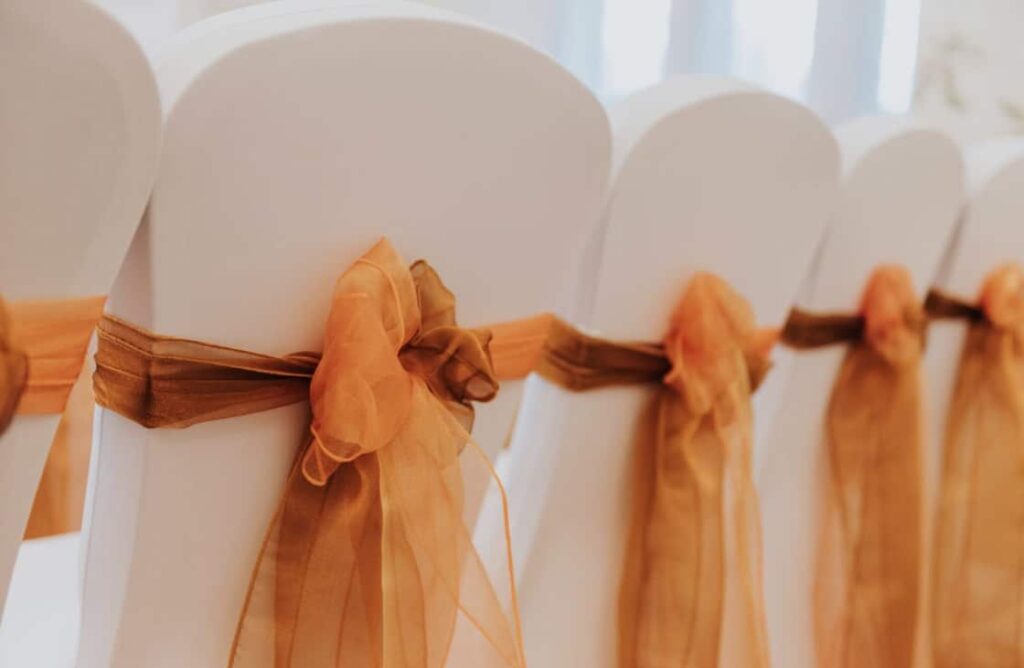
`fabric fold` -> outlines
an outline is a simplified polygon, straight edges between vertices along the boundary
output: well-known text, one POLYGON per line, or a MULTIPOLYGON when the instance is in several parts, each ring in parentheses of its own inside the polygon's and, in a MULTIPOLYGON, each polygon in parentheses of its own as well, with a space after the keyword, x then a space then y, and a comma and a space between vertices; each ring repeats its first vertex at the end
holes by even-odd
POLYGON ((927 304, 931 317, 964 319, 968 325, 947 416, 933 560, 931 627, 933 664, 938 668, 961 666, 1016 666, 1024 662, 1024 447, 1024 269, 1010 263, 994 270, 984 281, 977 303, 970 303, 939 292, 930 293, 927 304))
POLYGON ((97 403, 148 428, 183 428, 198 423, 259 412, 308 400, 309 384, 320 358, 318 353, 296 353, 280 357, 259 354, 196 341, 152 334, 109 314, 104 314, 97 328, 98 344, 93 385, 97 403))
POLYGON ((828 471, 819 542, 814 591, 814 627, 818 666, 905 668, 913 663, 919 613, 919 580, 922 561, 921 398, 920 367, 925 321, 908 273, 901 267, 887 265, 877 268, 869 278, 856 316, 795 312, 783 331, 782 342, 798 349, 845 343, 848 349, 832 389, 823 427, 828 471))
MULTIPOLYGON (((489 462, 470 437, 474 402, 492 399, 499 387, 491 356, 497 349, 510 361, 536 355, 546 335, 547 317, 497 326, 512 336, 497 341, 489 328, 465 330, 455 322, 455 299, 426 262, 407 267, 385 239, 355 262, 336 283, 321 352, 272 357, 200 342, 154 335, 108 315, 101 324, 95 383, 97 402, 147 427, 179 427, 261 411, 309 399, 312 416, 309 435, 299 452, 257 561, 231 651, 230 666, 432 668, 448 665, 525 666, 510 562, 507 576, 513 605, 505 611, 463 525, 462 453, 489 462)), ((518 362, 507 366, 521 376, 530 371, 518 362)))
POLYGON ((636 447, 641 464, 619 600, 619 665, 625 668, 719 665, 726 572, 737 573, 742 594, 742 653, 748 666, 769 665, 761 579, 760 515, 751 471, 752 421, 750 394, 769 368, 768 355, 777 333, 756 329, 751 307, 720 278, 701 272, 692 278, 670 318, 669 331, 661 343, 618 343, 582 334, 564 323, 554 322, 537 372, 564 388, 579 391, 615 385, 656 384, 659 389, 651 420, 636 447), (735 554, 727 557, 725 543, 735 546, 735 554))

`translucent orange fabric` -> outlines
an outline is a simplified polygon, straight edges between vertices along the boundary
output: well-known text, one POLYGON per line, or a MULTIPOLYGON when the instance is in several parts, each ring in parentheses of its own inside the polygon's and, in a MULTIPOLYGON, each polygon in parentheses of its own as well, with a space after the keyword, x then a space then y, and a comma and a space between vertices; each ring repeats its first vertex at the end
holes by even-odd
POLYGON ((23 301, 8 304, 0 298, 0 434, 6 428, 15 413, 32 414, 59 414, 63 412, 70 391, 81 371, 93 330, 102 313, 105 297, 79 299, 23 301))
POLYGON ((641 460, 633 522, 621 585, 619 663, 624 668, 654 668, 666 666, 719 666, 726 572, 738 575, 742 598, 741 654, 747 667, 767 666, 769 662, 762 593, 760 519, 751 469, 752 415, 750 393, 768 368, 767 356, 777 333, 756 328, 751 307, 721 279, 703 272, 693 276, 670 319, 669 331, 662 344, 616 343, 585 336, 560 323, 553 328, 538 372, 559 385, 575 390, 619 384, 661 383, 653 423, 645 426, 637 450, 641 460), (735 555, 726 556, 725 543, 735 545, 735 555))
POLYGON ((11 348, 21 351, 27 357, 28 367, 27 380, 16 412, 24 414, 59 414, 63 412, 69 394, 81 371, 93 331, 102 313, 106 297, 91 297, 76 299, 21 301, 8 304, 11 348))
POLYGON ((88 476, 91 445, 94 402, 90 380, 92 371, 88 364, 70 394, 55 435, 41 476, 24 534, 25 540, 78 531, 81 527, 88 476))
POLYGON ((794 324, 784 330, 783 341, 800 348, 847 341, 850 345, 832 390, 825 420, 825 439, 829 474, 824 505, 814 595, 816 649, 820 666, 855 668, 906 668, 913 663, 918 621, 920 567, 922 563, 921 534, 921 437, 920 360, 923 342, 924 315, 914 293, 910 277, 902 267, 882 266, 874 271, 865 288, 857 317, 823 316, 815 326, 813 316, 797 313, 794 324))
MULTIPOLYGON (((302 447, 256 565, 232 649, 231 666, 413 668, 524 665, 511 565, 506 576, 513 609, 504 610, 463 525, 462 467, 471 461, 490 466, 469 435, 474 401, 487 401, 499 390, 491 359, 491 331, 461 329, 455 322, 455 299, 425 262, 407 268, 389 243, 382 240, 345 272, 336 284, 322 352, 273 357, 192 341, 159 337, 107 316, 101 324, 95 387, 98 402, 146 426, 178 426, 255 412, 309 398, 313 414, 309 440, 302 447)), ((509 334, 509 361, 535 354, 525 342, 544 341, 532 328, 545 328, 549 320, 540 318, 498 328, 509 334)))
POLYGON ((506 618, 463 524, 462 479, 458 455, 469 440, 473 401, 489 401, 499 389, 486 352, 487 337, 455 326, 454 300, 427 265, 418 262, 410 272, 390 246, 383 242, 366 254, 338 281, 326 330, 323 356, 311 381, 312 438, 300 460, 259 561, 240 623, 231 666, 261 666, 272 650, 277 666, 358 666, 415 667, 523 664, 517 625, 506 618), (460 615, 479 629, 480 646, 465 649, 451 644, 460 615))
POLYGON ((4 432, 9 425, 15 414, 28 378, 28 359, 26 355, 20 348, 16 347, 13 340, 11 318, 5 301, 0 297, 0 435, 4 432))
POLYGON ((15 413, 32 414, 65 414, 58 429, 37 493, 26 536, 38 537, 75 530, 79 527, 88 469, 88 452, 91 436, 91 397, 82 392, 73 406, 69 404, 69 395, 81 373, 94 327, 101 315, 105 297, 91 297, 79 299, 21 301, 7 304, 0 300, 0 435, 7 428, 15 413))
POLYGON ((963 317, 970 323, 947 416, 943 469, 934 550, 932 608, 932 664, 940 668, 968 666, 1018 666, 1024 663, 1024 274, 1018 265, 998 267, 984 282, 977 306, 956 303, 937 294, 931 298, 937 317, 963 317))
POLYGON ((552 314, 541 314, 533 317, 491 325, 487 328, 492 338, 489 348, 495 375, 502 379, 523 378, 535 369, 539 363, 551 329, 557 319, 552 314))

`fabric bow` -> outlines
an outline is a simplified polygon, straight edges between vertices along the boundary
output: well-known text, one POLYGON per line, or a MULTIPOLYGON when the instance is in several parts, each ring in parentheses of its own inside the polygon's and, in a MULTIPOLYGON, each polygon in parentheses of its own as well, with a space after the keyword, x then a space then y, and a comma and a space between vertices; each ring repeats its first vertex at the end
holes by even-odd
POLYGON ((719 277, 703 273, 693 276, 672 315, 663 348, 671 368, 663 379, 651 448, 641 447, 641 479, 622 585, 620 605, 620 665, 626 668, 671 665, 718 666, 726 578, 735 578, 743 591, 741 644, 729 652, 746 666, 768 666, 767 641, 762 598, 759 511, 751 471, 752 425, 750 394, 768 367, 767 355, 776 336, 774 332, 757 330, 751 307, 719 277), (735 559, 726 559, 724 547, 729 530, 736 549, 735 559), (726 484, 733 490, 727 503, 726 484))
POLYGON ((975 305, 936 293, 934 301, 954 305, 943 312, 967 318, 969 326, 959 362, 955 384, 947 415, 932 577, 931 618, 932 659, 936 667, 1020 665, 1024 660, 1024 641, 1019 630, 1024 626, 1024 572, 1020 569, 1024 559, 1024 472, 1024 268, 1010 263, 993 270, 985 279, 975 305))
POLYGON ((917 629, 921 556, 921 442, 920 367, 925 319, 908 274, 902 267, 885 265, 876 269, 867 282, 859 308, 863 326, 859 340, 851 343, 833 387, 826 416, 825 433, 829 474, 815 589, 816 642, 820 666, 904 668, 913 662, 917 629))
POLYGON ((393 440, 398 429, 403 427, 411 409, 414 383, 420 381, 449 411, 467 434, 471 431, 474 416, 473 401, 489 402, 496 395, 498 386, 488 351, 490 332, 461 329, 456 325, 454 295, 444 286, 436 272, 422 260, 393 277, 384 266, 374 261, 376 247, 339 280, 326 330, 323 355, 312 380, 310 391, 313 439, 303 459, 302 473, 311 484, 323 486, 340 464, 378 450, 393 440), (374 295, 364 289, 377 281, 386 293, 374 295))
POLYGON ((507 619, 463 523, 462 478, 458 453, 470 442, 471 402, 492 399, 498 388, 487 350, 489 334, 457 328, 453 297, 426 263, 408 269, 388 242, 382 240, 345 272, 336 285, 326 329, 323 355, 311 382, 312 437, 288 483, 282 503, 257 565, 232 652, 232 666, 263 666, 268 655, 277 667, 330 668, 349 666, 395 668, 440 668, 445 665, 523 666, 517 619, 507 619))

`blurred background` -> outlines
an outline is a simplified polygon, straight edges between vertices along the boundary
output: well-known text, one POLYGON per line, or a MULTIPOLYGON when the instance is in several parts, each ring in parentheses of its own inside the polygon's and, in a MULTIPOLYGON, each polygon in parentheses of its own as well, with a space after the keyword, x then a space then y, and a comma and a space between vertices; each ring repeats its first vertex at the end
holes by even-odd
MULTIPOLYGON (((557 59, 605 101, 611 101, 677 73, 707 73, 731 75, 804 102, 831 123, 871 113, 911 113, 941 125, 963 142, 1008 134, 1024 134, 1024 42, 1024 0, 424 0, 426 4, 459 12, 518 36, 557 59)), ((160 47, 178 31, 203 18, 235 8, 259 3, 253 0, 96 0, 119 16, 137 35, 152 58, 158 60, 160 47)))

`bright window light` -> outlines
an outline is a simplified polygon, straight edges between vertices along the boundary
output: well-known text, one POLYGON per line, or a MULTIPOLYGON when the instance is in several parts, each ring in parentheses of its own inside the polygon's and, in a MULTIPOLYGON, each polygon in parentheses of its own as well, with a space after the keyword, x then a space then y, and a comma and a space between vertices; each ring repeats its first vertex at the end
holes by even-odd
POLYGON ((814 54, 814 39, 817 14, 817 0, 733 0, 734 51, 733 55, 734 75, 752 81, 770 90, 795 98, 802 98, 814 54))
POLYGON ((604 86, 604 94, 611 96, 623 95, 653 84, 662 79, 669 38, 669 24, 671 0, 605 0, 602 30, 604 86))
POLYGON ((892 113, 902 113, 908 110, 911 102, 916 68, 920 12, 920 0, 887 0, 885 4, 882 42, 879 66, 878 100, 881 110, 892 113))

